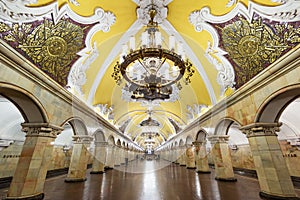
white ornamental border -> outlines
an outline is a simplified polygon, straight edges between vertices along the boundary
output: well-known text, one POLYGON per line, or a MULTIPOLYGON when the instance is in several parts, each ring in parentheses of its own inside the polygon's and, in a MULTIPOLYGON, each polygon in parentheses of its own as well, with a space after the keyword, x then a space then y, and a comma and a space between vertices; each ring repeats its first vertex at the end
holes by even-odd
POLYGON ((217 80, 220 85, 222 89, 221 94, 223 94, 228 87, 233 87, 235 83, 234 82, 235 74, 231 63, 227 60, 225 56, 227 53, 219 48, 219 36, 215 28, 206 22, 215 23, 224 23, 232 19, 238 15, 243 15, 249 22, 253 19, 253 14, 256 13, 263 17, 273 21, 284 22, 294 22, 300 20, 300 0, 290 0, 286 2, 282 2, 283 4, 279 6, 274 7, 262 6, 250 1, 247 9, 241 2, 237 3, 235 7, 227 14, 222 16, 218 16, 212 15, 209 8, 205 7, 200 10, 194 11, 190 14, 189 19, 190 23, 194 26, 196 32, 200 32, 204 30, 210 33, 213 39, 212 45, 208 40, 208 46, 206 52, 206 56, 211 63, 216 67, 218 71, 218 75, 217 80))
MULTIPOLYGON (((36 0, 8 0, 6 1, 0 1, 0 20, 4 22, 9 24, 16 23, 29 23, 38 20, 42 20, 46 16, 51 16, 56 24, 64 15, 66 15, 76 22, 83 24, 95 24, 88 33, 86 37, 85 44, 86 47, 84 49, 77 53, 80 57, 73 65, 70 71, 68 79, 68 86, 75 89, 79 94, 79 95, 83 95, 81 90, 81 86, 86 82, 86 76, 85 72, 92 62, 96 59, 99 54, 97 47, 97 44, 91 44, 91 40, 94 34, 99 31, 109 32, 110 28, 116 21, 116 16, 111 12, 105 12, 102 8, 98 8, 94 10, 94 15, 87 17, 83 17, 79 15, 72 11, 68 4, 63 5, 60 9, 57 2, 45 6, 39 7, 29 7, 27 6, 33 3, 36 3, 36 0)), ((76 6, 80 5, 74 0, 69 1, 76 6)))

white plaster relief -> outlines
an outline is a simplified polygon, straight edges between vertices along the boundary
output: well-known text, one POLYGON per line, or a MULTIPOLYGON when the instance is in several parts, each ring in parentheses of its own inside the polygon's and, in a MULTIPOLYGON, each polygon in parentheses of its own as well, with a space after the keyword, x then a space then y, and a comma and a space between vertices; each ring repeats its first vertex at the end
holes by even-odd
POLYGON ((55 23, 57 23, 64 15, 68 15, 72 19, 80 23, 87 24, 98 23, 96 26, 98 30, 101 30, 105 32, 109 31, 110 26, 115 23, 116 18, 114 14, 110 12, 106 12, 100 8, 95 9, 95 14, 89 17, 83 17, 77 14, 72 11, 68 4, 66 4, 59 9, 57 2, 44 6, 40 7, 27 7, 31 3, 35 3, 35 1, 31 0, 16 1, 16 0, 5 1, 0 1, 0 18, 3 20, 8 21, 12 23, 19 23, 32 22, 38 20, 42 20, 45 16, 52 15, 55 23))
POLYGON ((152 7, 152 6, 154 7, 157 12, 156 16, 154 17, 154 21, 158 23, 162 23, 162 21, 166 19, 168 10, 166 6, 167 5, 164 0, 142 0, 138 2, 137 16, 138 20, 144 25, 147 25, 150 19, 149 12, 149 11, 152 7), (153 5, 152 4, 153 2, 153 5))
POLYGON ((287 2, 287 0, 271 0, 271 2, 278 3, 282 3, 283 4, 287 2))
POLYGON ((226 7, 230 7, 234 6, 235 3, 236 5, 237 1, 238 0, 229 0, 227 4, 226 3, 226 7))
POLYGON ((209 41, 208 42, 208 46, 206 50, 205 55, 209 62, 213 64, 217 70, 218 71, 217 78, 217 82, 221 87, 220 95, 223 96, 227 88, 234 88, 235 82, 235 74, 232 66, 230 63, 223 55, 227 54, 227 53, 218 47, 213 47, 209 41), (215 57, 217 57, 222 61, 220 61, 215 57))
POLYGON ((69 0, 69 2, 76 6, 80 6, 80 3, 76 0, 69 0))
POLYGON ((81 88, 86 82, 86 71, 90 66, 97 58, 99 56, 99 52, 97 47, 97 43, 95 41, 93 47, 90 51, 86 52, 81 51, 81 57, 75 62, 70 71, 68 81, 68 86, 69 86, 74 89, 75 89, 75 91, 79 93, 79 95, 83 96, 83 93, 81 88))
POLYGON ((82 51, 77 54, 82 57, 76 61, 72 68, 68 78, 68 82, 69 86, 74 86, 75 91, 77 91, 82 96, 81 87, 86 81, 85 71, 88 67, 96 58, 99 54, 95 47, 91 47, 90 41, 92 37, 95 33, 99 31, 108 32, 111 26, 115 23, 116 19, 115 15, 110 12, 106 12, 100 8, 95 9, 94 15, 87 17, 83 17, 73 12, 70 8, 68 4, 66 4, 59 9, 57 2, 41 7, 27 7, 27 5, 33 3, 37 2, 33 0, 24 0, 20 1, 14 0, 10 0, 5 2, 0 1, 0 19, 6 22, 15 23, 29 23, 37 20, 41 20, 45 17, 48 16, 48 17, 52 16, 55 24, 62 18, 62 17, 66 15, 75 21, 84 24, 90 24, 97 23, 91 29, 88 33, 85 43, 86 47, 82 51))
MULTIPOLYGON (((291 1, 286 1, 286 3, 282 5, 274 7, 261 6, 250 1, 247 9, 242 3, 237 3, 235 7, 228 14, 221 16, 216 16, 211 14, 209 8, 205 7, 200 10, 192 12, 189 17, 189 21, 194 27, 196 32, 201 32, 203 29, 210 33, 213 39, 212 45, 209 43, 205 54, 209 61, 215 66, 218 71, 218 75, 217 80, 221 87, 221 95, 223 94, 227 87, 233 87, 235 83, 234 80, 235 74, 232 66, 228 60, 223 56, 227 53, 221 50, 218 46, 219 46, 219 37, 217 31, 207 22, 214 23, 224 23, 232 19, 238 15, 242 15, 250 22, 252 19, 255 12, 264 17, 271 20, 282 22, 291 22, 300 20, 300 0, 289 0, 291 1)), ((234 1, 229 1, 227 5, 233 5, 234 1)))
POLYGON ((114 120, 114 115, 113 113, 114 107, 113 105, 109 107, 108 106, 107 104, 98 104, 94 107, 99 108, 99 114, 108 119, 109 120, 114 120))
POLYGON ((187 118, 187 122, 191 122, 195 119, 200 116, 202 108, 207 108, 207 106, 202 104, 193 104, 192 106, 188 105, 187 106, 187 114, 186 112, 187 118))
POLYGON ((166 20, 160 25, 162 29, 170 35, 174 35, 176 40, 177 41, 182 43, 183 45, 184 51, 188 56, 190 60, 193 64, 202 78, 208 91, 210 98, 211 101, 213 105, 216 104, 217 100, 211 82, 206 73, 203 67, 203 66, 191 48, 185 41, 183 38, 176 30, 171 24, 168 20, 166 20))

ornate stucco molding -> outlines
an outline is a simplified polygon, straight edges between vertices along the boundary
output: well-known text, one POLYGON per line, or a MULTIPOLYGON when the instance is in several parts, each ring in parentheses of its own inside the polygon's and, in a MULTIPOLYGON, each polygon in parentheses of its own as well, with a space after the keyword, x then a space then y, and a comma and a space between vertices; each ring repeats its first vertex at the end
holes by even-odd
MULTIPOLYGON (((99 31, 108 32, 111 26, 115 23, 116 19, 115 15, 107 10, 107 12, 100 8, 95 9, 94 15, 88 17, 84 17, 79 15, 72 11, 68 4, 63 5, 60 9, 57 2, 45 6, 39 7, 31 7, 27 5, 37 2, 34 0, 24 0, 20 1, 14 0, 9 0, 4 2, 0 0, 0 21, 10 24, 17 23, 31 23, 38 20, 43 20, 45 17, 52 18, 54 23, 57 24, 63 17, 67 16, 73 20, 79 23, 84 24, 94 24, 87 34, 85 42, 85 48, 77 53, 80 57, 73 65, 70 73, 68 78, 71 86, 74 86, 74 90, 78 92, 76 93, 82 94, 81 87, 86 82, 86 78, 85 72, 86 70, 99 54, 97 50, 96 44, 91 44, 91 39, 94 34, 99 31)), ((72 0, 69 2, 76 6, 80 6, 76 0, 72 0)))
POLYGON ((90 66, 97 58, 99 56, 99 52, 97 47, 97 43, 95 41, 93 47, 91 47, 90 51, 86 52, 87 51, 82 51, 78 54, 82 56, 81 57, 72 67, 70 71, 68 81, 68 85, 76 91, 79 95, 79 96, 83 96, 82 87, 86 82, 86 71, 90 66))
POLYGON ((0 19, 14 23, 29 23, 34 21, 41 20, 46 16, 53 17, 54 22, 56 23, 65 15, 69 16, 73 20, 79 23, 86 24, 90 24, 97 23, 93 28, 98 30, 102 30, 103 32, 107 32, 110 30, 110 26, 114 24, 116 19, 115 15, 110 12, 106 12, 101 8, 95 9, 94 15, 88 17, 84 17, 79 15, 72 11, 68 4, 63 5, 60 9, 57 2, 45 6, 39 7, 29 7, 30 4, 36 2, 33 0, 24 0, 20 2, 16 3, 16 0, 11 0, 9 1, 0 1, 0 19))
MULTIPOLYGON (((235 74, 232 66, 225 56, 228 52, 222 51, 219 47, 219 36, 217 30, 209 23, 220 24, 230 21, 235 17, 242 15, 247 21, 251 22, 253 17, 254 17, 253 13, 258 13, 260 16, 273 21, 284 22, 291 22, 298 21, 300 17, 300 2, 296 0, 285 1, 287 2, 282 1, 280 6, 272 7, 264 6, 249 2, 248 7, 241 3, 237 3, 232 11, 222 16, 218 16, 212 15, 209 8, 205 7, 200 10, 195 11, 190 14, 189 19, 190 23, 194 25, 195 31, 200 32, 205 30, 211 34, 213 42, 209 42, 206 52, 206 56, 211 63, 217 68, 218 72, 218 82, 222 88, 223 93, 227 87, 231 87, 235 84, 234 80, 235 74)), ((229 1, 227 6, 230 7, 234 5, 237 2, 232 0, 229 1)))
POLYGON ((164 1, 158 0, 153 0, 155 1, 149 0, 142 0, 138 2, 135 2, 138 4, 137 15, 138 20, 143 24, 146 25, 148 24, 150 19, 149 12, 149 11, 152 7, 152 6, 156 9, 157 13, 154 19, 155 22, 160 23, 167 18, 167 15, 168 11, 167 4, 171 1, 162 0, 164 1), (152 4, 153 2, 153 6, 152 4))

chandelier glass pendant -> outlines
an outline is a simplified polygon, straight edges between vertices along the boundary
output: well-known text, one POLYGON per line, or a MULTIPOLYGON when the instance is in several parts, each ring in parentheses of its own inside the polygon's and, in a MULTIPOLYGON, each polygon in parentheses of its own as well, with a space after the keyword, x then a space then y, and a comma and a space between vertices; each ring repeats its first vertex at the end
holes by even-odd
POLYGON ((162 35, 158 27, 158 23, 153 20, 157 12, 153 6, 149 11, 150 19, 145 30, 142 34, 141 41, 141 46, 137 49, 135 49, 135 36, 130 37, 129 44, 130 51, 127 53, 128 46, 123 44, 123 50, 120 56, 120 61, 115 64, 112 76, 119 86, 123 77, 127 82, 125 87, 132 93, 131 98, 134 99, 153 100, 158 99, 164 100, 169 99, 172 92, 172 85, 176 84, 176 85, 180 90, 182 87, 179 82, 183 77, 184 84, 188 84, 191 82, 190 77, 196 72, 192 69, 192 65, 187 59, 185 62, 183 48, 181 43, 177 44, 177 54, 175 51, 175 38, 172 34, 169 38, 168 49, 162 48, 163 44, 162 35))

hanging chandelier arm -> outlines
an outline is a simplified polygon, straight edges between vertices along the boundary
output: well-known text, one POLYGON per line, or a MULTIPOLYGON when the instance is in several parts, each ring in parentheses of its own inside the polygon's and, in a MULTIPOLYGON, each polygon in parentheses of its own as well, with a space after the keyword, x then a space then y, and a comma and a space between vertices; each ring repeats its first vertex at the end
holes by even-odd
POLYGON ((150 76, 151 73, 144 65, 140 60, 139 58, 138 61, 146 71, 150 76))
POLYGON ((165 62, 166 60, 166 58, 164 58, 163 63, 162 61, 157 70, 157 73, 165 62))

